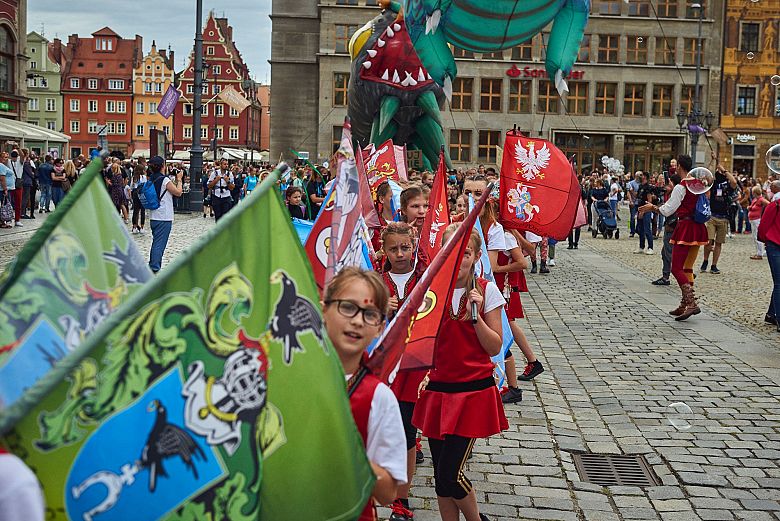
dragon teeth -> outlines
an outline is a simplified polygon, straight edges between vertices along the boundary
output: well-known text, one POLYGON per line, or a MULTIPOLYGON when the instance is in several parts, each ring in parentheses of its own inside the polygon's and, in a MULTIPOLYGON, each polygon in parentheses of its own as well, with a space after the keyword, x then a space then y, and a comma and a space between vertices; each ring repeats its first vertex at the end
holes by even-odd
POLYGON ((396 22, 393 26, 393 30, 396 32, 402 31, 401 30, 401 25, 397 23, 396 22))
POLYGON ((389 72, 387 68, 382 75, 381 78, 381 79, 387 81, 389 80, 389 72))
POLYGON ((393 80, 391 80, 395 83, 400 83, 400 78, 398 74, 397 70, 394 70, 393 76, 393 80))
POLYGON ((372 64, 370 61, 367 60, 362 63, 364 64, 362 64, 365 69, 370 69, 370 68, 372 64))
POLYGON ((377 46, 381 48, 386 44, 386 42, 380 38, 380 39, 377 40, 377 46))
POLYGON ((394 32, 391 27, 388 27, 386 31, 386 34, 388 38, 393 38, 395 33, 394 32))
POLYGON ((372 58, 376 57, 377 53, 377 51, 373 49, 369 49, 367 52, 370 57, 372 58))
POLYGON ((424 82, 426 79, 423 69, 420 66, 418 73, 417 80, 421 82, 424 82))

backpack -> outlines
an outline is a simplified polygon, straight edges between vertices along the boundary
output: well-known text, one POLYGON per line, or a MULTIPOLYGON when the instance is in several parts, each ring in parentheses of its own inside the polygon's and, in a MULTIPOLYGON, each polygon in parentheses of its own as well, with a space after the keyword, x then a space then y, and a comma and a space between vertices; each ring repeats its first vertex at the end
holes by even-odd
POLYGON ((695 222, 703 224, 709 221, 711 217, 711 209, 708 194, 704 193, 699 195, 697 201, 693 218, 695 222))
MULTIPOLYGON (((160 194, 156 186, 156 181, 148 180, 138 188, 138 197, 142 207, 148 210, 155 210, 159 208, 164 192, 160 194)), ((161 182, 159 186, 163 186, 161 182)))

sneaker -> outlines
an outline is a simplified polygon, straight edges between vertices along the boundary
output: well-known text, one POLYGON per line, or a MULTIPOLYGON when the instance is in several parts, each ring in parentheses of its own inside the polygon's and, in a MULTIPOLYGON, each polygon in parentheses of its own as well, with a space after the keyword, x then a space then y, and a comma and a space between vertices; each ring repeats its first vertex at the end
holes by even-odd
POLYGON ((667 286, 671 285, 669 280, 662 277, 658 279, 651 282, 651 284, 658 286, 667 286))
POLYGON ((555 265, 555 261, 554 259, 550 259, 548 262, 548 266, 550 266, 554 267, 556 264, 555 265))
POLYGON ((510 404, 515 403, 522 401, 522 390, 516 387, 509 387, 509 390, 501 397, 502 403, 506 404, 510 404))
POLYGON ((574 245, 574 249, 578 249, 578 244, 575 243, 574 245))
POLYGON ((22 221, 17 221, 15 224, 16 227, 22 227, 23 225, 24 224, 20 222, 22 221))
POLYGON ((391 505, 391 514, 388 521, 409 521, 413 520, 414 515, 412 511, 404 505, 401 499, 397 497, 391 505))
POLYGON ((654 253, 654 251, 650 248, 648 248, 645 252, 646 255, 653 255, 654 253))
POLYGON ((764 318, 764 322, 774 325, 777 325, 778 323, 775 317, 767 313, 764 318))
POLYGON ((131 233, 134 234, 138 234, 139 232, 140 231, 136 228, 133 228, 131 233))
POLYGON ((423 452, 422 453, 421 438, 417 436, 416 441, 416 451, 415 460, 418 465, 423 463, 425 458, 423 452))
POLYGON ((632 253, 637 254, 641 254, 645 253, 645 250, 641 248, 638 248, 632 253))
POLYGON ((722 272, 714 265, 713 265, 710 270, 710 273, 713 274, 719 274, 722 272))
POLYGON ((704 273, 705 272, 707 271, 708 264, 708 260, 704 260, 701 265, 700 268, 700 272, 704 273))
POLYGON ((536 360, 535 362, 527 364, 524 370, 523 374, 518 376, 518 380, 523 381, 529 381, 531 380, 543 372, 544 372, 544 367, 540 361, 536 360))
POLYGON ((141 228, 138 231, 139 234, 144 235, 146 233, 145 229, 141 228))
POLYGON ((727 234, 727 238, 733 238, 733 236, 731 232, 728 232, 727 234))

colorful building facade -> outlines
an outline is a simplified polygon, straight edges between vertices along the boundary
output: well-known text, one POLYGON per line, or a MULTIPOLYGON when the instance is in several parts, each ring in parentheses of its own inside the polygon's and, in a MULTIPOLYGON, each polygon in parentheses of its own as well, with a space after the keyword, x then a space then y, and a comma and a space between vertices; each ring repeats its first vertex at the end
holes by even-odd
POLYGON ((7 0, 0 3, 0 117, 23 121, 27 120, 27 84, 26 80, 27 64, 27 57, 25 53, 27 30, 27 0, 7 0))
POLYGON ((158 50, 154 41, 150 51, 145 55, 133 72, 132 144, 134 156, 148 155, 150 131, 155 129, 164 131, 168 139, 172 139, 172 132, 173 122, 171 118, 166 119, 157 112, 157 108, 165 92, 174 81, 173 60, 173 51, 158 50))
POLYGON ((29 59, 27 63, 27 87, 28 101, 27 122, 43 127, 49 130, 62 131, 63 125, 62 96, 60 92, 61 68, 52 55, 49 42, 45 37, 35 32, 30 32, 27 36, 27 55, 29 59))

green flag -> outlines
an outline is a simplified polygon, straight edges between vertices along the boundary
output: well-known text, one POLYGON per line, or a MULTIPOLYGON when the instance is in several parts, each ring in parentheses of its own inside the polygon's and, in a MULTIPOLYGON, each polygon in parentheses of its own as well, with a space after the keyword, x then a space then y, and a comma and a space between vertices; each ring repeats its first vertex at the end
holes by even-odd
POLYGON ((68 359, 54 370, 66 378, 45 392, 39 404, 29 410, 2 439, 7 447, 25 460, 41 480, 49 510, 58 519, 106 521, 168 519, 185 521, 354 519, 362 511, 373 487, 373 476, 346 397, 344 374, 323 328, 317 292, 306 258, 274 186, 274 174, 189 250, 110 318, 79 348, 80 360, 68 359))
POLYGON ((16 406, 21 407, 26 390, 47 374, 53 365, 77 348, 100 323, 153 276, 147 264, 129 235, 106 191, 101 174, 102 161, 96 159, 53 213, 26 244, 0 278, 0 415, 12 414, 16 406))

